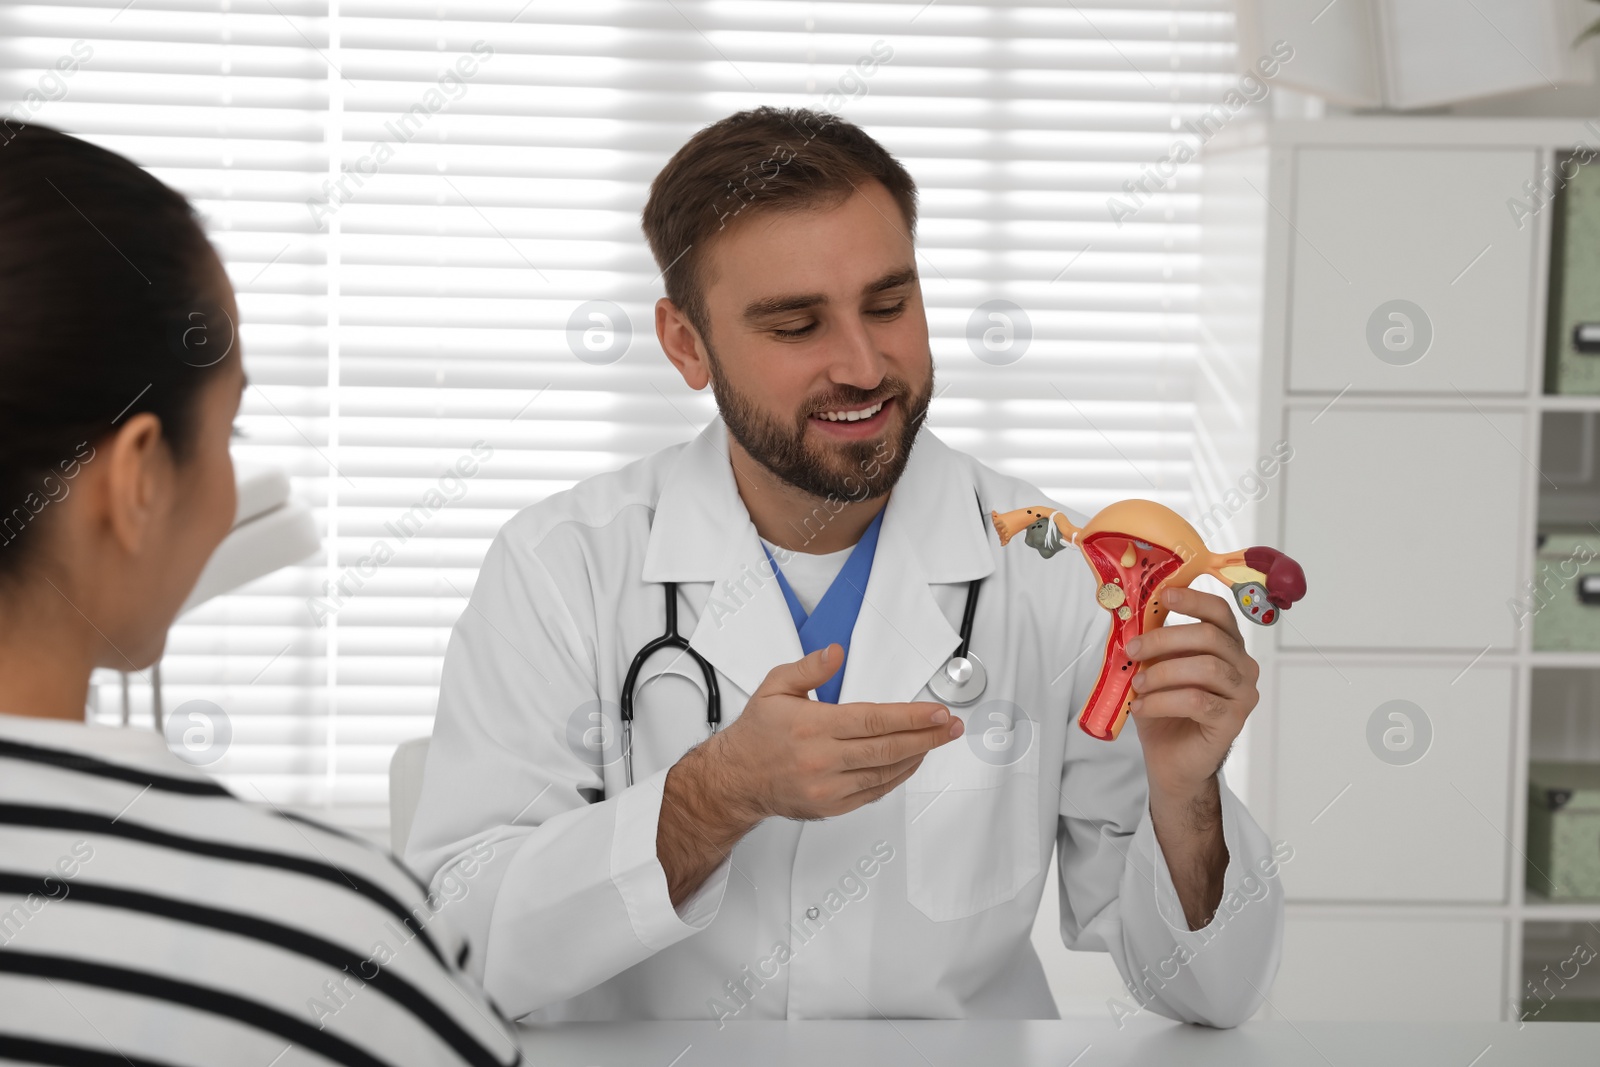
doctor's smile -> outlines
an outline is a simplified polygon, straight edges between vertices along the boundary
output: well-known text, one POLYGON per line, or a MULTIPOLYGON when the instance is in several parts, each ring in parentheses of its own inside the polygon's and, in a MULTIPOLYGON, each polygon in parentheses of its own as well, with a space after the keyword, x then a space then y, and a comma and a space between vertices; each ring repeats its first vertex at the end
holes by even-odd
POLYGON ((855 439, 872 436, 886 428, 891 414, 890 409, 894 402, 892 397, 873 404, 853 409, 845 408, 833 408, 811 415, 812 421, 820 423, 828 432, 845 439, 855 439))

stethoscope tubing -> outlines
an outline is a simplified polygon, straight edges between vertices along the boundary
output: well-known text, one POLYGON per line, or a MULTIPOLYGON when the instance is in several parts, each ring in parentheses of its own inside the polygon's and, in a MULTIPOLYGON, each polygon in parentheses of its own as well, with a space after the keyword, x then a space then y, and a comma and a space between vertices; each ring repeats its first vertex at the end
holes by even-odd
POLYGON ((721 722, 720 691, 715 672, 707 661, 678 633, 677 583, 667 581, 664 585, 666 628, 664 633, 647 644, 634 656, 625 677, 621 698, 621 716, 623 755, 626 783, 630 788, 634 783, 632 752, 632 729, 634 718, 634 689, 643 665, 657 652, 671 647, 686 653, 698 664, 707 687, 707 724, 710 733, 715 734, 721 722))

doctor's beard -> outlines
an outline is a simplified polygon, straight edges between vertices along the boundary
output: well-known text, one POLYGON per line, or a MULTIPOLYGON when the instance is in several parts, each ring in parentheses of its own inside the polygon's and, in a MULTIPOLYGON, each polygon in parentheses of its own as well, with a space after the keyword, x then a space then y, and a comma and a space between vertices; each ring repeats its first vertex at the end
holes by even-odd
POLYGON ((706 344, 712 387, 718 409, 735 440, 772 474, 804 492, 821 499, 869 500, 890 492, 902 474, 933 395, 934 384, 931 357, 929 378, 922 392, 914 397, 907 381, 887 375, 874 391, 844 385, 825 403, 809 405, 799 413, 794 427, 786 428, 780 420, 768 416, 726 379, 714 351, 706 344), (811 415, 818 411, 854 407, 895 397, 902 419, 898 442, 892 441, 893 433, 876 438, 839 442, 823 456, 807 446, 806 437, 811 415), (887 457, 882 454, 886 443, 893 449, 887 457))

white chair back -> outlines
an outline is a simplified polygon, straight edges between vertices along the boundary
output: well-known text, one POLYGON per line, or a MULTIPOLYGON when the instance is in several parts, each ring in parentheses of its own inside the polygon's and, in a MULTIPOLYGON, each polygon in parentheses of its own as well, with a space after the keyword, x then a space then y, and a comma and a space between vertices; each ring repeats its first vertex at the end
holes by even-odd
POLYGON ((408 838, 420 795, 430 738, 424 737, 403 742, 397 747, 390 765, 389 780, 390 828, 391 849, 398 856, 402 855, 408 838))

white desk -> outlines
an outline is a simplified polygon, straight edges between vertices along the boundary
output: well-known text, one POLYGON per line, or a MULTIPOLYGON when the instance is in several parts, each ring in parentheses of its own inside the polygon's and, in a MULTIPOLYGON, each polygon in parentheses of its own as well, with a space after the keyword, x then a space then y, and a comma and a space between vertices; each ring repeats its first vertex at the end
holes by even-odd
POLYGON ((720 1032, 714 1022, 575 1023, 523 1029, 529 1067, 904 1067, 1045 1067, 1110 1067, 1177 1064, 1193 1067, 1557 1067, 1600 1064, 1600 1023, 1475 1023, 1269 1022, 1222 1031, 1147 1017, 1128 1020, 1120 1032, 1112 1021, 757 1021, 727 1024, 720 1032))

